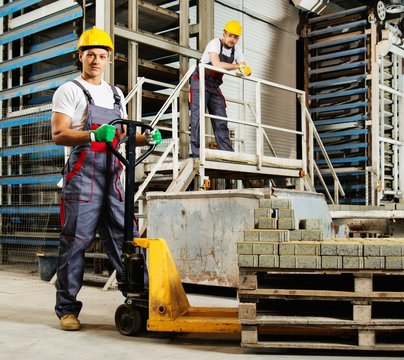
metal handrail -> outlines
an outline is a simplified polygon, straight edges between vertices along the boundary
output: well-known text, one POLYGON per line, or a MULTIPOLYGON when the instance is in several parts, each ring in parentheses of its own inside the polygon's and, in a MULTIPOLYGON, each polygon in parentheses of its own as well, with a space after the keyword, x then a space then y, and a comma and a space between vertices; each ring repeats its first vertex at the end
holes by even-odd
MULTIPOLYGON (((137 201, 158 170, 160 169, 164 161, 168 156, 171 151, 173 155, 173 180, 178 177, 178 133, 177 124, 178 120, 177 107, 177 103, 180 92, 185 85, 187 85, 188 81, 196 67, 192 66, 181 80, 178 85, 174 87, 172 84, 165 83, 147 79, 143 77, 138 79, 139 81, 125 99, 126 104, 134 96, 142 93, 143 85, 145 83, 152 83, 169 88, 173 88, 172 92, 169 96, 160 110, 152 120, 150 126, 155 127, 168 108, 172 105, 172 139, 167 147, 156 163, 153 165, 151 170, 146 178, 139 187, 135 195, 135 202, 137 201)), ((137 108, 138 114, 141 114, 141 98, 137 95, 137 108)))
MULTIPOLYGON (((333 204, 339 202, 339 194, 345 197, 345 193, 320 137, 316 129, 313 121, 305 104, 305 95, 304 91, 273 82, 252 77, 245 78, 244 80, 256 83, 256 88, 257 110, 256 112, 250 107, 255 118, 256 123, 249 123, 223 117, 206 114, 206 110, 202 105, 200 108, 200 119, 210 118, 213 119, 218 119, 232 123, 255 127, 258 133, 257 140, 257 165, 260 169, 263 155, 263 147, 261 139, 265 139, 274 155, 278 157, 268 137, 263 129, 270 129, 298 135, 302 136, 303 161, 314 186, 314 171, 318 174, 320 181, 323 185, 327 196, 333 204), (260 108, 261 85, 266 85, 277 89, 295 93, 299 100, 302 110, 302 131, 293 130, 269 125, 262 124, 260 108), (314 160, 314 140, 317 142, 329 168, 334 180, 334 198, 332 198, 319 169, 314 160), (306 131, 306 120, 308 120, 308 134, 306 131), (309 158, 309 166, 305 163, 309 158)), ((206 64, 199 64, 200 105, 205 103, 205 69, 209 69, 233 77, 239 77, 239 74, 206 64)), ((200 121, 200 149, 205 149, 205 126, 204 121, 200 121)), ((205 161, 204 151, 200 150, 200 158, 202 167, 205 161)))
MULTIPOLYGON (((327 194, 332 202, 333 203, 338 203, 339 198, 338 195, 339 194, 344 197, 345 193, 343 189, 340 181, 337 175, 333 166, 323 143, 321 139, 313 121, 311 115, 306 106, 304 106, 306 118, 309 120, 309 125, 313 134, 314 139, 316 140, 320 150, 327 164, 332 176, 334 181, 334 201, 332 198, 328 190, 325 185, 325 183, 319 168, 318 168, 313 159, 313 163, 315 166, 316 171, 319 177, 320 181, 323 185, 327 194), (335 191, 335 188, 337 188, 337 191, 335 191)), ((314 153, 314 147, 308 150, 314 153)), ((311 178, 314 179, 314 176, 311 178)), ((314 155, 312 158, 314 159, 314 155)))
MULTIPOLYGON (((319 180, 323 185, 325 189, 325 193, 332 203, 338 203, 338 195, 346 196, 319 135, 305 103, 305 93, 300 90, 268 81, 251 77, 243 79, 246 81, 251 81, 256 83, 257 104, 255 111, 249 102, 241 101, 235 101, 245 107, 249 107, 255 119, 255 122, 249 122, 236 120, 213 115, 206 114, 205 107, 201 106, 200 111, 201 118, 217 118, 223 120, 256 128, 258 134, 257 139, 257 168, 261 167, 264 147, 262 140, 266 141, 275 157, 278 157, 264 129, 272 129, 301 136, 303 153, 302 157, 303 169, 308 173, 311 178, 312 183, 314 183, 314 172, 319 176, 319 180), (302 131, 293 130, 276 126, 267 125, 261 123, 260 95, 262 85, 267 85, 282 90, 295 93, 299 100, 302 110, 302 131), (314 141, 317 142, 329 168, 334 180, 334 199, 333 199, 318 167, 314 161, 314 141), (308 125, 306 130, 306 120, 308 120, 308 125)), ((177 102, 179 98, 180 92, 187 84, 196 67, 192 66, 171 93, 162 107, 151 121, 150 125, 155 127, 170 106, 172 105, 172 139, 161 156, 153 166, 147 177, 139 188, 135 196, 135 200, 137 200, 170 153, 172 153, 173 171, 173 180, 178 176, 178 132, 177 125, 178 121, 177 102)), ((199 64, 200 84, 200 104, 204 104, 204 82, 205 68, 214 70, 230 76, 239 76, 232 72, 205 64, 199 64)), ((127 102, 137 94, 137 106, 138 114, 141 114, 141 96, 143 84, 152 81, 145 78, 139 78, 139 81, 129 94, 125 100, 127 102)), ((200 129, 201 135, 200 144, 200 148, 204 149, 205 136, 203 136, 205 131, 204 121, 200 121, 200 129)), ((202 182, 204 174, 203 164, 205 160, 205 156, 204 151, 201 151, 200 158, 201 169, 200 173, 202 182)), ((166 84, 159 81, 159 85, 169 88, 173 88, 173 84, 166 84)))

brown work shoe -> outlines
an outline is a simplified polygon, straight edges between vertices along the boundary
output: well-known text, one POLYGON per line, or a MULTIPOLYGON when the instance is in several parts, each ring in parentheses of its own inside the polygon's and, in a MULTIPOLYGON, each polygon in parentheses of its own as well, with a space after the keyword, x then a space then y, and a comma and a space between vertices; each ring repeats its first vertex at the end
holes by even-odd
POLYGON ((80 323, 78 319, 75 315, 71 314, 69 314, 62 316, 60 319, 60 327, 62 330, 71 331, 75 331, 80 329, 80 323))

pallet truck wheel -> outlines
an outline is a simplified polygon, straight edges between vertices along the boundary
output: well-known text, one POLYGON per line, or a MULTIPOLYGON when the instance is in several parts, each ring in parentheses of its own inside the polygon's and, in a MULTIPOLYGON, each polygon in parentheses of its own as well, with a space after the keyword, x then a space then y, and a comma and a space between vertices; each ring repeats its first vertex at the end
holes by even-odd
POLYGON ((130 306, 126 304, 121 304, 117 309, 115 313, 115 323, 118 330, 122 335, 128 336, 132 336, 138 334, 143 327, 142 313, 138 308, 130 306))

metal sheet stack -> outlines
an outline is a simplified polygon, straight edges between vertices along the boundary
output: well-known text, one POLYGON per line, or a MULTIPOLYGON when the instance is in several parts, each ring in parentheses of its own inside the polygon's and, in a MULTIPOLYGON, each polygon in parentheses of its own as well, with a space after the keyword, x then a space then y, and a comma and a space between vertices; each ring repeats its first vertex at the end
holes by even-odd
MULTIPOLYGON (((368 179, 366 168, 368 160, 368 131, 366 123, 368 119, 368 94, 369 52, 369 37, 366 31, 368 26, 367 13, 367 5, 358 8, 347 10, 329 15, 318 16, 308 20, 308 26, 306 46, 307 62, 305 81, 307 90, 309 94, 310 110, 313 120, 342 184, 347 197, 340 202, 355 204, 367 204, 366 190, 368 179)), ((318 148, 316 154, 316 162, 320 169, 324 168, 324 178, 331 180, 331 175, 326 173, 325 166, 326 162, 322 157, 318 148)), ((319 185, 318 190, 322 191, 319 185)))

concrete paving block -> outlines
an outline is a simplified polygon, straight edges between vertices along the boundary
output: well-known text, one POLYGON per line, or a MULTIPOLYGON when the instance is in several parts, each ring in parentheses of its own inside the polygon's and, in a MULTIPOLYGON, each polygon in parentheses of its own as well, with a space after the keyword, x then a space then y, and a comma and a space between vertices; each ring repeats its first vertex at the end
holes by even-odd
POLYGON ((373 256, 369 257, 364 257, 364 269, 385 269, 385 257, 380 257, 373 256))
POLYGON ((342 269, 342 257, 340 256, 321 256, 321 268, 324 269, 342 269))
POLYGON ((278 219, 265 217, 263 217, 258 219, 258 229, 277 229, 278 227, 278 219))
POLYGON ((296 268, 296 256, 292 255, 280 255, 279 258, 279 267, 281 268, 288 269, 288 268, 292 269, 296 268))
POLYGON ((252 254, 257 255, 278 255, 278 243, 261 242, 259 243, 254 243, 253 245, 252 254))
POLYGON ((309 255, 311 256, 320 255, 320 245, 318 242, 317 244, 313 243, 297 243, 299 244, 295 244, 295 254, 298 255, 309 255))
POLYGON ((381 253, 380 245, 376 244, 364 244, 363 247, 363 255, 366 256, 373 256, 378 257, 382 254, 381 253))
POLYGON ((296 258, 296 268, 301 269, 320 269, 321 267, 321 257, 319 256, 311 256, 297 255, 296 258))
POLYGON ((271 204, 271 199, 259 199, 259 208, 272 208, 271 206, 272 202, 271 204))
POLYGON ((245 255, 249 255, 253 254, 253 243, 242 242, 238 242, 237 245, 237 254, 241 255, 241 254, 245 255))
POLYGON ((385 268, 389 270, 395 269, 396 270, 400 270, 404 269, 404 258, 402 257, 390 256, 392 257, 386 257, 385 260, 386 264, 385 268))
POLYGON ((279 268, 279 256, 277 255, 259 255, 259 267, 270 268, 279 268))
POLYGON ((264 217, 272 218, 273 210, 269 208, 257 208, 259 209, 254 209, 254 223, 255 227, 257 227, 259 218, 264 217))
POLYGON ((290 241, 298 241, 302 240, 302 234, 301 230, 290 230, 289 233, 289 237, 290 241))
POLYGON ((323 231, 321 230, 309 230, 303 229, 301 230, 302 234, 302 240, 314 241, 318 241, 323 240, 323 231))
POLYGON ((325 256, 336 256, 338 255, 337 244, 335 243, 321 243, 320 246, 320 255, 325 256))
POLYGON ((282 208, 280 208, 276 210, 277 216, 279 218, 295 218, 295 216, 294 209, 282 208))
POLYGON ((289 241, 289 231, 285 230, 260 230, 259 233, 259 240, 262 241, 277 241, 282 242, 289 241))
POLYGON ((296 219, 294 218, 279 218, 278 221, 278 229, 289 230, 294 230, 297 228, 296 219))
POLYGON ((315 230, 317 229, 321 230, 322 228, 322 220, 320 219, 301 219, 299 223, 299 227, 300 229, 315 230))
POLYGON ((239 267, 258 267, 258 255, 239 255, 238 258, 238 263, 239 267))
POLYGON ((337 245, 337 255, 346 256, 351 256, 355 257, 359 256, 363 256, 363 245, 361 244, 350 243, 346 244, 340 244, 342 243, 338 244, 337 245))
POLYGON ((382 244, 384 245, 380 245, 380 255, 383 256, 398 256, 403 255, 402 252, 402 245, 382 244))
POLYGON ((279 246, 279 254, 282 255, 295 255, 295 245, 294 243, 290 243, 286 242, 287 243, 280 243, 279 246))
POLYGON ((245 230, 244 233, 244 241, 259 241, 260 239, 260 231, 258 230, 245 230))
POLYGON ((343 269, 363 269, 364 264, 363 263, 363 257, 359 256, 343 256, 342 263, 343 261, 343 269))
MULTIPOLYGON (((284 209, 288 209, 292 208, 292 203, 291 199, 281 198, 271 198, 273 199, 269 199, 269 202, 270 206, 265 206, 265 207, 269 207, 274 209, 278 209, 282 208, 284 209)), ((267 200, 265 199, 260 199, 260 207, 262 207, 264 206, 261 206, 261 201, 263 204, 267 204, 262 200, 267 200)))

